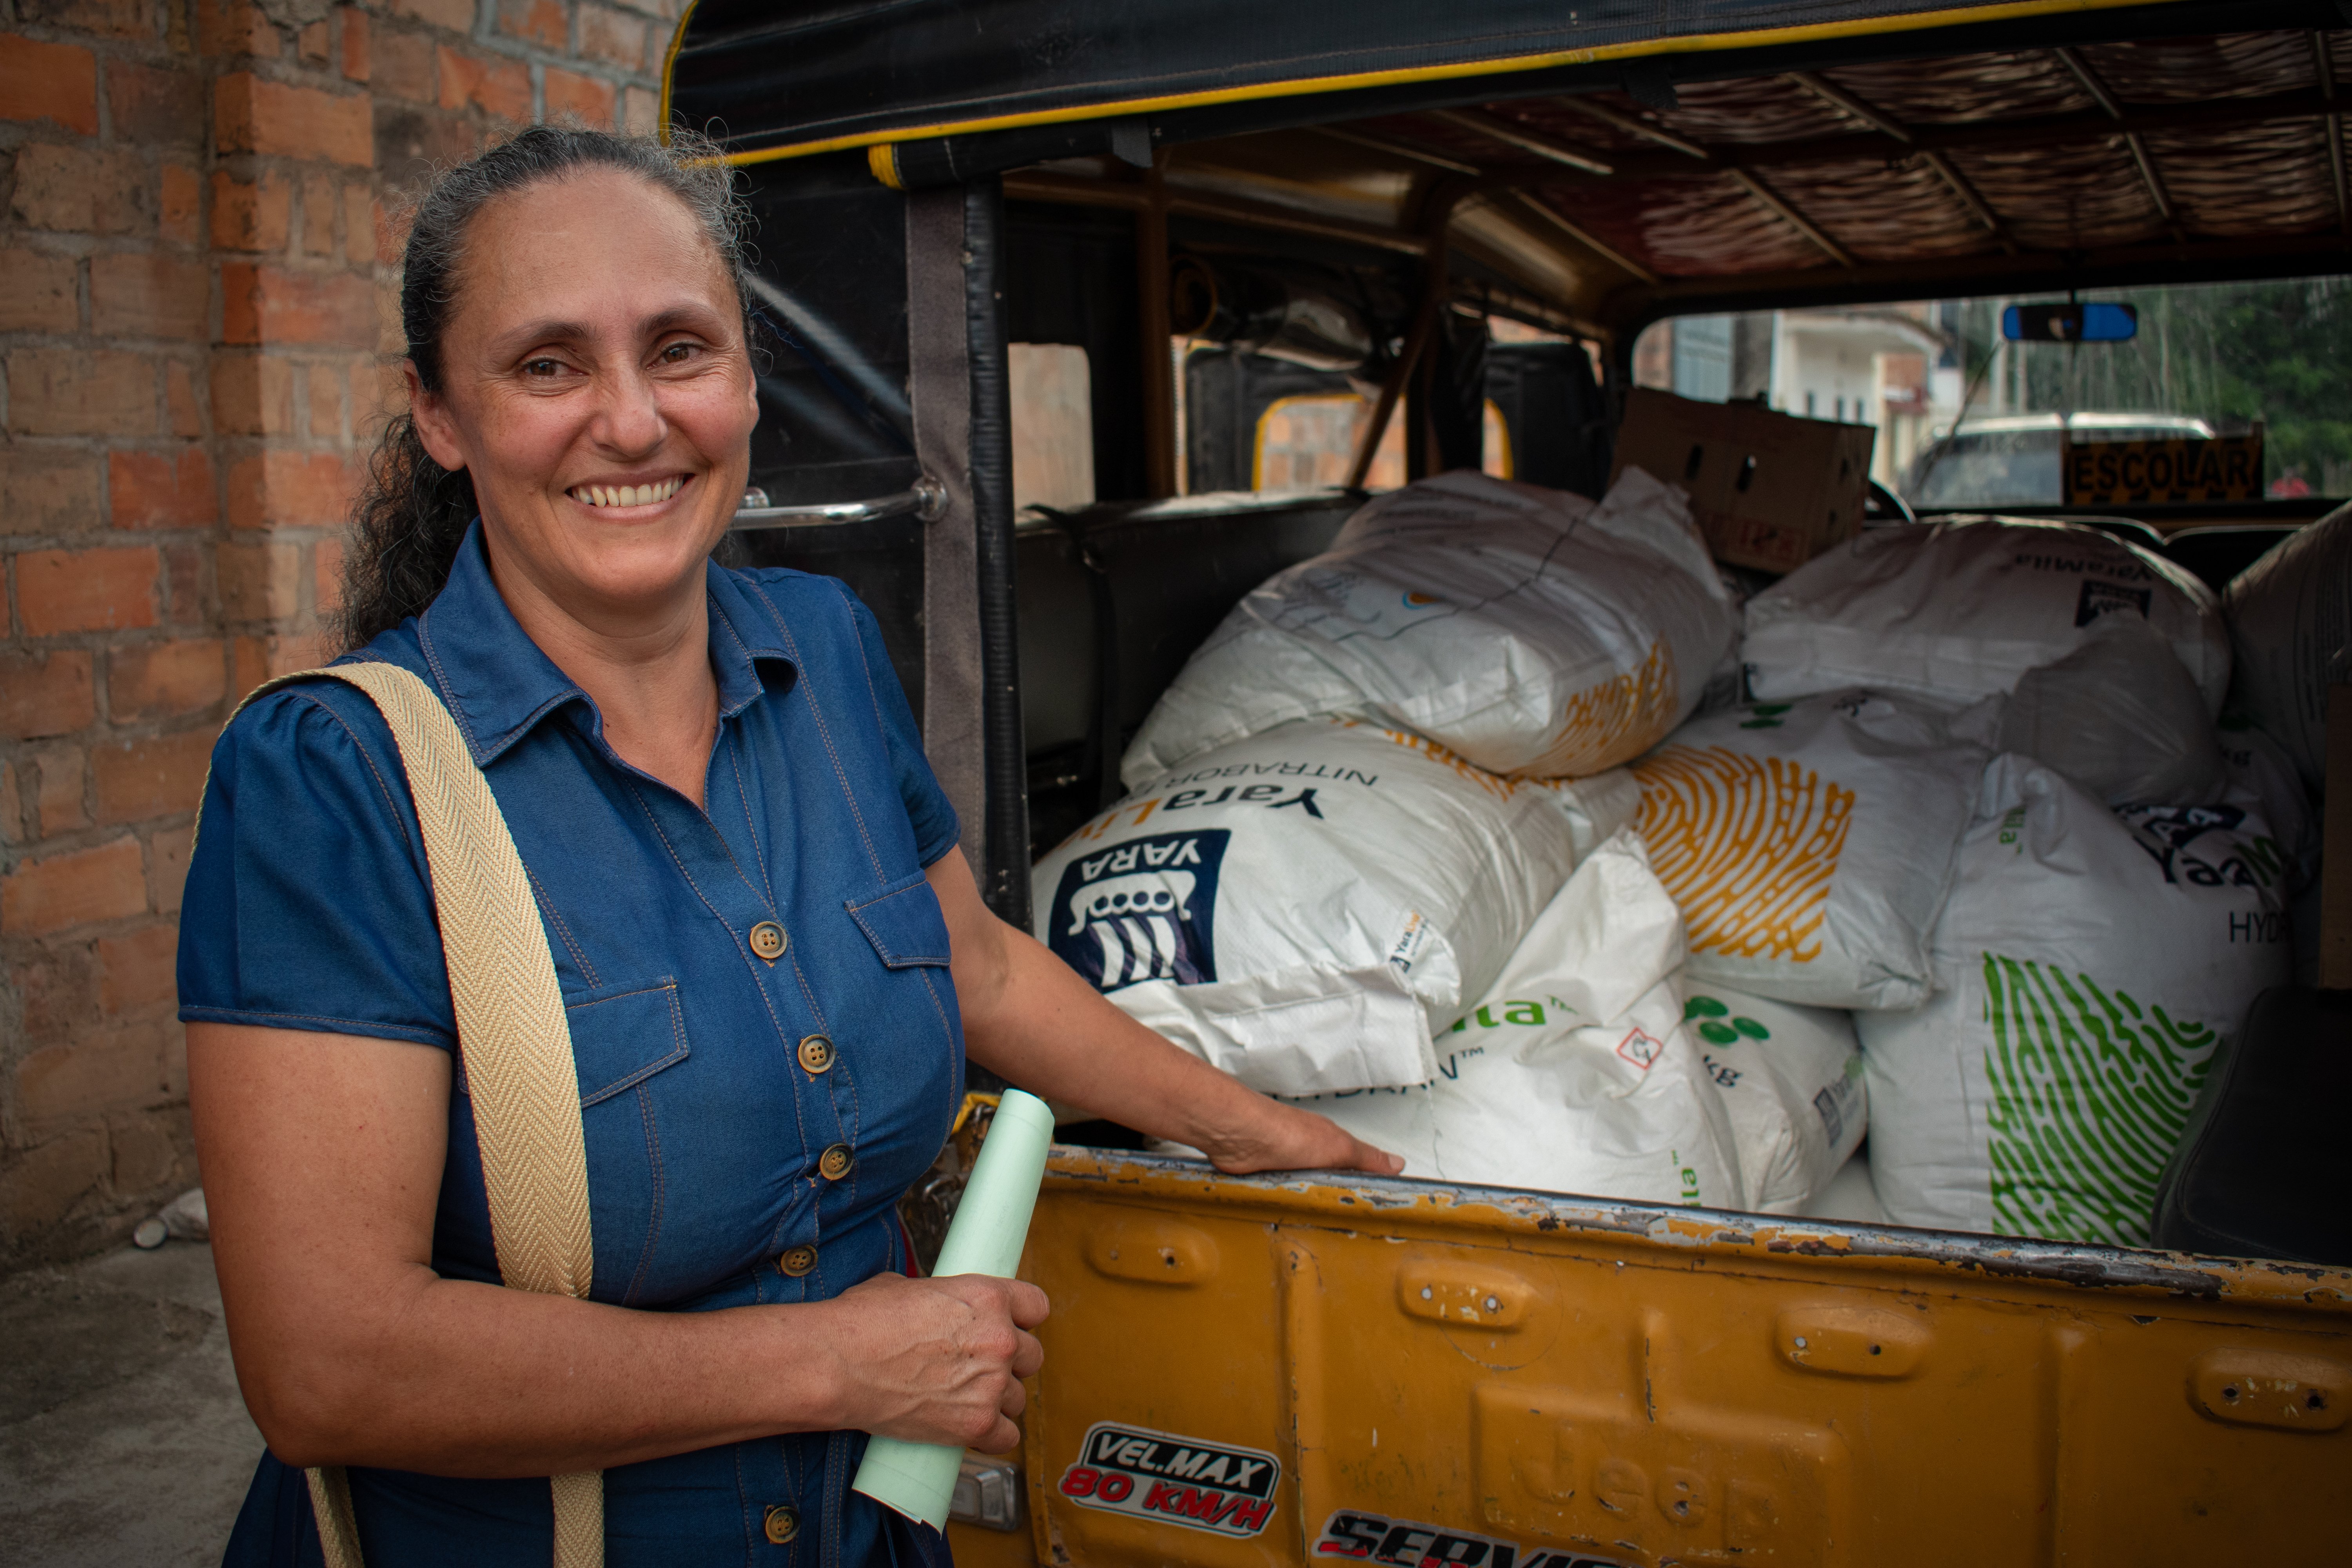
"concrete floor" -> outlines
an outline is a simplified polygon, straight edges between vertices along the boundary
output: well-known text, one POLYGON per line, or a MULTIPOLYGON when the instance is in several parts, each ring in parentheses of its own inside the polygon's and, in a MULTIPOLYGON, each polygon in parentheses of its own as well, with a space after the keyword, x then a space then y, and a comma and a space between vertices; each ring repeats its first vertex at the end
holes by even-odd
POLYGON ((34 1270, 0 1280, 0 1563, 16 1568, 214 1568, 264 1446, 237 1394, 208 1246, 173 1241, 151 1253, 128 1248, 62 1268, 34 1270))

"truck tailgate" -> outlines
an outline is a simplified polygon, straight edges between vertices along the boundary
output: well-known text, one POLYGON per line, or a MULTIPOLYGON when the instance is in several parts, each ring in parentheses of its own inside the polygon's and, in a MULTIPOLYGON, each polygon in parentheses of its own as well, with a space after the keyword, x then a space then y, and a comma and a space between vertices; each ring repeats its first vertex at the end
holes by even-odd
POLYGON ((1060 1148, 1045 1181, 1024 1269, 1055 1303, 1024 1431, 1029 1536, 957 1531, 957 1549, 971 1563, 1029 1548, 1045 1564, 1286 1563, 1331 1560, 1558 1568, 1576 1563, 2117 1563, 2344 1561, 2352 1524, 2352 1271, 1761 1216, 1352 1176, 1218 1177, 1197 1163, 1060 1148))

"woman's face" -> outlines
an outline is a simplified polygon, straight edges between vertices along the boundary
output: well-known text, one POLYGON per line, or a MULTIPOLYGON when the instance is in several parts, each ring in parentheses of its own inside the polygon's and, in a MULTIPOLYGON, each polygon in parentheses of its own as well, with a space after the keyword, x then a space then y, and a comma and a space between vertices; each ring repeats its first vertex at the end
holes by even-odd
POLYGON ((748 470, 748 438, 757 418, 756 392, 735 290, 719 258, 686 206, 668 193, 625 171, 593 168, 494 200, 469 223, 441 346, 442 390, 427 394, 410 371, 413 407, 425 447, 442 467, 469 471, 499 582, 512 598, 516 576, 583 622, 631 618, 698 590, 704 561, 740 503, 748 470))

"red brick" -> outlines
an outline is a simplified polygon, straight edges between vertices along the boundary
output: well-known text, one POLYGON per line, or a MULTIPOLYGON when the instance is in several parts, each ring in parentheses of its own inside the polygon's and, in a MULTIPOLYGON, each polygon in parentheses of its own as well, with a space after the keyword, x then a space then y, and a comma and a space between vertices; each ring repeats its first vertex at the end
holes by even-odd
POLYGON ((64 28, 125 38, 152 39, 154 36, 154 9, 149 0, 20 0, 16 12, 19 21, 36 22, 64 28))
POLYGON ((163 239, 177 244, 194 246, 200 242, 202 231, 201 181, 197 170, 183 164, 167 163, 162 169, 161 192, 158 213, 158 232, 163 239))
POLYGON ((155 432, 156 418, 153 362, 136 354, 62 348, 20 348, 7 353, 10 428, 22 435, 146 437, 155 432))
POLYGON ((18 151, 11 210, 16 218, 31 227, 60 232, 113 235, 144 232, 152 227, 155 202, 148 171, 135 153, 122 150, 80 149, 39 142, 18 151))
POLYGON ((163 1068, 164 1044, 173 1031, 161 1020, 119 1026, 33 1053, 17 1065, 16 1102, 19 1116, 35 1133, 62 1129, 113 1110, 162 1104, 171 1098, 171 1081, 163 1068))
POLYGON ((294 434, 291 365, 286 360, 248 353, 216 353, 211 367, 211 391, 216 427, 225 434, 264 436, 294 434))
POLYGON ((340 441, 343 432, 343 381, 340 366, 330 363, 313 363, 308 370, 309 432, 313 440, 340 441))
POLYGON ((317 173, 305 173, 302 183, 302 248, 309 256, 327 258, 335 256, 334 222, 341 203, 339 187, 332 176, 317 173))
POLYGON ((293 672, 319 668, 334 655, 320 633, 237 637, 233 650, 232 695, 240 700, 267 679, 293 672))
POLYGON ((603 60, 632 72, 643 69, 648 28, 645 18, 592 4, 583 7, 580 18, 580 55, 584 58, 603 60))
POLYGON ((378 246, 376 229, 377 207, 372 188, 365 184, 352 184, 345 187, 343 197, 346 258, 352 263, 363 267, 372 265, 377 258, 378 246))
POLYGON ((98 980, 93 946, 86 943, 61 943, 36 948, 30 957, 14 966, 13 978, 22 1004, 24 1039, 39 1045, 70 1037, 98 1022, 98 980))
POLYGON ((371 78, 370 19, 367 13, 354 6, 346 6, 340 9, 341 26, 341 70, 346 79, 366 83, 371 78))
POLYGON ((0 276, 9 280, 0 290, 0 331, 36 331, 65 334, 78 331, 79 325, 76 260, 72 257, 21 248, 0 249, 0 276))
POLYGON ((184 888, 192 854, 195 830, 194 823, 179 827, 155 830, 151 840, 149 882, 152 905, 159 913, 174 914, 182 908, 184 888))
POLYGON ((176 999, 175 968, 177 924, 164 921, 121 936, 100 939, 96 948, 101 973, 99 990, 100 1011, 111 1016, 172 1003, 176 999))
POLYGON ((288 525, 332 527, 345 521, 360 477, 354 463, 335 453, 271 450, 237 461, 229 469, 227 485, 229 521, 236 528, 256 528, 288 525))
POLYGON ((112 140, 132 145, 201 145, 205 130, 205 79, 192 71, 157 68, 117 58, 108 62, 107 87, 112 140))
POLYGON ((100 824, 104 825, 135 822, 194 810, 197 805, 216 732, 210 725, 175 734, 92 748, 92 762, 100 824))
POLYGON ((299 58, 307 64, 324 65, 330 58, 331 42, 330 24, 322 19, 302 28, 297 36, 297 48, 299 58))
POLYGON ((652 91, 639 87, 629 87, 625 89, 623 106, 623 128, 628 134, 647 136, 656 131, 659 119, 659 98, 652 91))
POLYGON ((490 115, 519 124, 528 124, 532 119, 531 92, 528 68, 517 61, 473 55, 442 46, 437 48, 440 107, 454 110, 475 104, 490 115))
POLYGON ((84 1198, 100 1187, 110 1165, 103 1134, 92 1128, 47 1141, 0 1170, 0 1233, 17 1245, 57 1227, 69 1217, 84 1198))
POLYGON ((611 129, 614 121, 615 90, 612 83, 551 67, 545 69, 543 88, 547 119, 551 124, 572 115, 592 129, 611 129))
POLYGON ((43 837, 52 837, 91 826, 87 802, 87 776, 84 755, 79 747, 68 744, 46 748, 33 756, 38 773, 37 809, 39 830, 43 837))
POLYGON ((217 521, 219 515, 213 463, 202 447, 187 447, 173 454, 142 451, 116 451, 109 454, 111 521, 116 528, 182 528, 205 526, 217 521))
POLYGON ((70 733, 90 723, 95 716, 92 658, 86 650, 61 650, 45 654, 0 654, 0 738, 21 741, 70 733))
POLYGON ((26 551, 16 557, 19 613, 28 636, 40 637, 67 632, 147 626, 156 624, 159 555, 152 547, 26 551))
POLYGON ((75 531, 96 525, 100 511, 100 460, 94 452, 46 449, 19 443, 0 443, 0 533, 47 534, 75 531))
POLYGON ((216 560, 224 615, 232 621, 285 620, 293 617, 299 611, 300 548, 292 542, 230 543, 222 546, 216 560))
MULTIPOLYGON (((164 1110, 110 1116, 107 1128, 110 1164, 110 1181, 117 1198, 144 1194, 158 1200, 185 1188, 194 1176, 192 1138, 184 1107, 175 1105, 164 1110)), ((173 1078, 183 1077, 167 1056, 163 1075, 173 1100, 182 1098, 173 1078)))
POLYGON ((93 921, 110 920, 143 912, 147 901, 143 865, 138 840, 127 835, 100 846, 24 861, 0 882, 0 934, 15 937, 42 936, 93 921))
POLYGON ((181 628, 208 628, 212 623, 208 588, 211 545, 171 544, 163 548, 167 593, 167 624, 181 628))
POLYGON ((226 262, 220 268, 223 297, 222 342, 232 344, 312 344, 365 348, 373 345, 377 335, 374 288, 368 279, 350 273, 295 272, 279 267, 226 262))
POLYGON ((184 438, 194 438, 204 434, 201 403, 195 388, 193 367, 187 362, 174 360, 165 363, 166 411, 169 434, 184 438))
POLYGON ((282 51, 278 33, 266 16, 246 0, 193 0, 199 53, 219 57, 248 56, 264 58, 276 58, 282 51))
POLYGON ((209 267, 202 261, 158 254, 110 253, 92 257, 90 267, 92 331, 109 336, 202 340, 207 337, 211 282, 209 267))
POLYGON ((41 42, 15 34, 0 34, 0 118, 19 121, 47 121, 82 135, 96 135, 98 128, 95 58, 89 49, 67 45, 41 42))
POLYGON ((373 163, 373 131, 370 100, 365 94, 337 94, 270 81, 249 73, 236 73, 219 78, 215 93, 215 123, 219 150, 324 160, 365 167, 373 163))
POLYGON ((242 181, 222 171, 212 175, 213 206, 212 236, 215 247, 276 253, 286 249, 290 230, 292 182, 276 172, 265 172, 253 182, 242 181))
POLYGON ((436 46, 428 34, 388 28, 376 34, 372 45, 373 74, 371 85, 379 98, 389 97, 418 103, 431 103, 436 96, 436 46))
POLYGON ((0 761, 0 844, 20 843, 24 837, 22 803, 16 767, 13 762, 0 761))
POLYGON ((470 34, 474 28, 477 17, 476 0, 392 0, 391 9, 394 15, 416 20, 454 32, 470 34))
POLYGON ((564 8, 553 0, 499 0, 497 26, 499 34, 538 45, 551 50, 561 51, 568 47, 569 24, 564 8))
POLYGON ((110 653, 108 685, 110 716, 116 724, 181 717, 214 707, 226 695, 226 673, 224 645, 216 638, 196 638, 172 642, 116 647, 110 653))
POLYGON ((341 603, 341 577, 345 556, 344 544, 340 538, 322 539, 316 546, 314 557, 314 605, 321 616, 330 613, 341 603))

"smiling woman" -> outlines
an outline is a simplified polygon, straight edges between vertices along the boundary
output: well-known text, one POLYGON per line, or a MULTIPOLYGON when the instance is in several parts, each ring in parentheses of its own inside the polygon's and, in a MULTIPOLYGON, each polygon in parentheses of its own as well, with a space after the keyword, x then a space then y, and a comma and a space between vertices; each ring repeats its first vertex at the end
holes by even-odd
POLYGON ((548 1563, 732 1561, 944 1563, 944 1540, 846 1489, 868 1433, 1001 1450, 1012 1445, 1047 1303, 1034 1286, 986 1279, 917 1279, 894 1205, 939 1150, 961 1100, 964 1055, 1054 1099, 1205 1150, 1225 1169, 1396 1165, 1318 1117, 1262 1099, 1129 1020, 1049 953, 983 908, 870 614, 837 581, 789 571, 727 572, 710 561, 742 490, 756 407, 728 174, 650 142, 540 127, 447 174, 417 208, 403 281, 410 411, 388 428, 353 526, 343 659, 250 700, 216 745, 186 891, 178 982, 217 1263, 241 1388, 269 1446, 227 1553, 230 1563, 548 1563), (511 1083, 485 1016, 523 1013, 537 974, 570 1063, 533 1111, 561 1132, 575 1089, 584 1201, 562 1294, 543 1294, 509 1199, 511 1083), (512 908, 467 890, 437 826, 470 791, 476 847, 512 841, 512 908), (381 694, 410 687, 450 741, 438 763, 412 752, 420 709, 381 694), (501 957, 484 983, 462 931, 487 928, 501 957))

